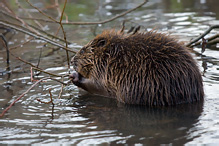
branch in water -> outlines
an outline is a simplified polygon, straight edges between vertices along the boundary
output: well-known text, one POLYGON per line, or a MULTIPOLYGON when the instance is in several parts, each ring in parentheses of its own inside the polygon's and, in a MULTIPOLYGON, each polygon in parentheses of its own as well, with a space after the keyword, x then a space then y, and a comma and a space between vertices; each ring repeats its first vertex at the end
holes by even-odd
POLYGON ((211 30, 217 28, 219 28, 219 25, 216 25, 212 26, 201 35, 192 41, 185 45, 188 47, 192 47, 194 43, 195 43, 205 36, 209 33, 210 33, 211 30))
POLYGON ((0 117, 3 117, 6 112, 18 101, 25 95, 33 88, 39 83, 44 80, 49 79, 50 79, 50 77, 47 77, 43 78, 39 80, 35 83, 22 94, 8 106, 0 115, 0 117))
MULTIPOLYGON (((219 40, 216 38, 219 38, 219 34, 216 34, 208 38, 206 38, 207 41, 207 45, 212 45, 218 43, 219 43, 219 40)), ((202 41, 198 41, 198 42, 191 44, 190 48, 191 47, 197 46, 202 44, 202 41)))

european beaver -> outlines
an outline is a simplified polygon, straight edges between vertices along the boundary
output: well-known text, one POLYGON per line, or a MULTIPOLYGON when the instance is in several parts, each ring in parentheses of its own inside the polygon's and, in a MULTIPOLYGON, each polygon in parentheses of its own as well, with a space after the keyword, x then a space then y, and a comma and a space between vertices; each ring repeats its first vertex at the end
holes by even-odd
POLYGON ((152 106, 157 106, 176 105, 178 104, 195 102, 203 99, 204 93, 202 79, 200 72, 195 61, 187 50, 187 48, 169 36, 154 31, 144 32, 137 32, 130 34, 119 31, 111 30, 105 30, 86 45, 72 58, 72 62, 75 72, 71 75, 72 81, 75 85, 91 93, 97 94, 109 97, 114 98, 123 103, 132 104, 136 104, 152 106))

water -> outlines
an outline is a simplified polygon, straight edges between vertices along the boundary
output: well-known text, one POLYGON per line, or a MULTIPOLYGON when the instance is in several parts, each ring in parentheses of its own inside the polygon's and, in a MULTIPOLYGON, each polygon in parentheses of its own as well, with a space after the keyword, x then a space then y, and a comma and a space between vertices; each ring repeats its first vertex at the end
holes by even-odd
MULTIPOLYGON (((172 144, 176 145, 189 144, 219 144, 219 57, 218 46, 206 47, 206 51, 201 56, 196 53, 191 53, 197 61, 203 75, 205 94, 205 99, 204 103, 188 105, 182 105, 175 107, 151 108, 125 105, 111 99, 85 94, 80 94, 77 88, 73 85, 64 87, 62 95, 60 99, 58 97, 61 89, 61 85, 54 81, 49 81, 39 84, 13 106, 0 121, 0 144, 77 144, 81 145, 88 144, 146 144, 150 145, 165 144, 172 144), (41 103, 36 100, 50 101, 48 89, 52 88, 52 93, 55 105, 41 103)), ((160 31, 169 33, 177 38, 181 41, 188 41, 193 38, 198 36, 202 33, 211 25, 219 24, 219 16, 218 9, 219 1, 205 1, 201 0, 181 1, 158 0, 154 1, 149 1, 145 6, 126 16, 125 19, 131 20, 125 25, 129 26, 142 25, 142 29, 149 30, 155 28, 160 31)), ((71 21, 99 21, 113 16, 137 5, 138 3, 131 0, 116 1, 112 0, 97 0, 91 1, 69 2, 66 9, 66 13, 71 21)), ((18 97, 33 84, 30 80, 30 67, 10 56, 10 60, 11 74, 2 74, 0 77, 0 111, 3 111, 12 101, 18 97)), ((34 41, 11 51, 16 55, 24 59, 36 64, 42 48, 40 67, 47 71, 58 74, 63 74, 67 73, 67 64, 65 55, 65 51, 51 47, 43 47, 42 43, 38 41, 34 41)), ((73 46, 83 45, 104 29, 111 28, 115 28, 119 29, 121 23, 124 19, 124 17, 106 24, 95 26, 64 26, 67 33, 67 39, 73 43, 73 46)), ((6 35, 10 47, 14 46, 26 40, 28 36, 15 32, 11 32, 6 35)), ((0 55, 0 70, 3 71, 6 66, 6 53, 2 47, 0 55)), ((55 33, 59 25, 45 23, 41 23, 48 32, 55 33)), ((50 1, 42 1, 33 3, 42 9, 51 5, 50 1)), ((18 9, 11 0, 10 5, 17 15, 21 16, 25 16, 21 9, 18 9)), ((40 16, 24 2, 20 3, 33 15, 40 16)), ((53 16, 57 16, 56 9, 48 8, 46 12, 53 16)), ((1 14, 0 19, 3 20, 12 21, 1 14)), ((196 46, 194 50, 200 53, 202 48, 196 46)), ((218 30, 214 30, 208 36, 218 33, 218 30)), ((63 3, 60 0, 60 5, 63 6, 63 3)), ((41 74, 40 77, 45 76, 45 74, 41 74)))

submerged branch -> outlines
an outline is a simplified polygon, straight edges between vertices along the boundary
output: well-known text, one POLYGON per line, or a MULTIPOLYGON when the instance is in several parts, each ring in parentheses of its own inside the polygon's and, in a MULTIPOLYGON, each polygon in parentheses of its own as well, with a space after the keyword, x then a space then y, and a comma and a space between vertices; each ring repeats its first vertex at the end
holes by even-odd
POLYGON ((49 77, 45 77, 39 80, 35 83, 22 94, 8 106, 0 115, 0 117, 3 117, 6 112, 18 101, 25 95, 33 88, 39 83, 44 80, 47 79, 51 78, 49 77))
POLYGON ((201 35, 192 41, 185 45, 188 47, 192 47, 194 43, 195 43, 208 34, 212 29, 219 28, 219 25, 216 25, 212 26, 201 35))
MULTIPOLYGON (((216 34, 208 38, 206 38, 207 42, 206 41, 207 45, 212 45, 218 43, 219 43, 219 40, 216 38, 219 38, 219 34, 216 34)), ((198 41, 190 45, 190 47, 192 47, 197 46, 202 44, 202 40, 200 41, 198 41)))
MULTIPOLYGON (((18 101, 24 96, 32 89, 38 84, 44 80, 46 80, 50 79, 58 82, 62 84, 62 85, 66 85, 68 84, 64 83, 63 82, 58 80, 51 77, 45 77, 37 81, 29 88, 16 99, 4 110, 3 111, 0 115, 0 117, 3 117, 8 110, 18 101)), ((49 90, 50 96, 51 101, 48 103, 52 103, 54 105, 51 92, 51 89, 49 90)))
POLYGON ((52 103, 53 107, 55 104, 53 102, 52 93, 51 92, 51 88, 49 88, 50 100, 49 102, 45 102, 40 100, 41 99, 37 99, 37 101, 42 102, 40 103, 48 104, 52 103))

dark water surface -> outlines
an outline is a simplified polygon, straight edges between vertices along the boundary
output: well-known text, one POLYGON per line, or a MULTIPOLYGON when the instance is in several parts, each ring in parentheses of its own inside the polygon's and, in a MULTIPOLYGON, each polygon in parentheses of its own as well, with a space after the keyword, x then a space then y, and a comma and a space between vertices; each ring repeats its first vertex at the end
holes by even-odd
MULTIPOLYGON (((192 53, 195 59, 197 60, 203 75, 205 94, 205 102, 189 105, 181 105, 176 107, 152 108, 125 105, 111 99, 90 95, 80 95, 78 89, 73 85, 64 87, 61 99, 58 99, 58 95, 61 89, 61 85, 56 82, 50 80, 37 86, 33 89, 13 106, 0 121, 0 144, 77 144, 81 145, 90 144, 146 144, 150 145, 165 144, 172 144, 176 145, 189 144, 219 144, 219 44, 207 48, 203 55, 192 53), (39 103, 37 99, 44 101, 49 101, 49 90, 51 87, 55 105, 39 103)), ((128 19, 127 27, 138 25, 142 25, 144 29, 149 30, 155 28, 160 31, 169 33, 173 35, 181 41, 188 41, 198 36, 206 30, 211 25, 219 24, 219 0, 151 0, 144 7, 137 10, 132 13, 107 24, 94 26, 64 26, 67 33, 67 39, 73 43, 72 47, 76 47, 86 44, 89 40, 93 38, 95 33, 100 33, 103 29, 112 28, 119 29, 121 23, 124 19, 128 19)), ((66 13, 69 17, 69 21, 97 21, 106 19, 136 6, 140 3, 133 0, 102 0, 68 2, 66 13)), ((18 97, 33 84, 30 80, 30 67, 20 62, 11 56, 10 65, 12 71, 11 74, 0 73, 0 111, 3 111, 12 101, 18 97)), ((42 50, 42 55, 40 67, 49 72, 59 74, 63 74, 67 73, 67 64, 65 55, 65 51, 59 49, 44 47, 42 41, 34 41, 16 49, 12 50, 14 54, 24 59, 36 64, 40 54, 40 50, 42 50)), ((17 32, 10 32, 6 37, 9 41, 9 47, 15 46, 28 39, 28 36, 17 32)), ((56 17, 57 13, 56 9, 48 8, 50 1, 31 1, 36 7, 43 8, 47 7, 46 13, 52 16, 56 17)), ((2 72, 6 66, 6 52, 1 45, 0 62, 0 71, 2 72)), ((51 33, 55 33, 58 29, 58 25, 45 23, 42 22, 44 29, 51 33)), ((19 17, 26 16, 22 9, 18 9, 15 2, 11 0, 9 4, 19 17)), ((26 8, 29 13, 39 18, 44 18, 22 0, 22 6, 26 8)), ((1 14, 0 14, 0 20, 12 21, 1 14)), ((201 48, 197 47, 193 49, 200 54, 201 48)), ((218 33, 218 30, 213 30, 209 36, 218 33)), ((38 77, 46 76, 44 73, 38 77)), ((59 3, 63 7, 63 1, 59 3)))

